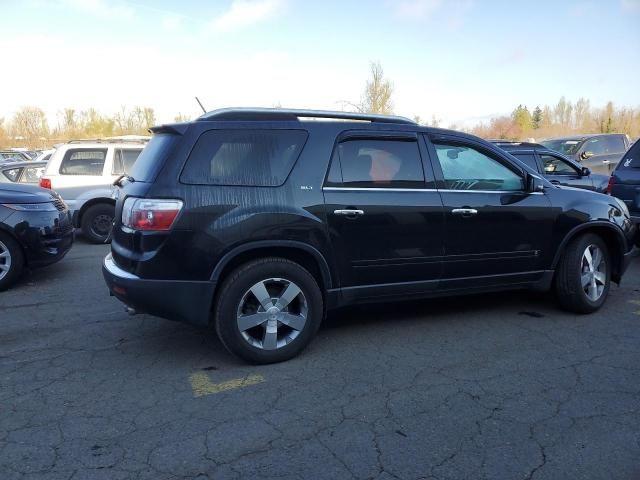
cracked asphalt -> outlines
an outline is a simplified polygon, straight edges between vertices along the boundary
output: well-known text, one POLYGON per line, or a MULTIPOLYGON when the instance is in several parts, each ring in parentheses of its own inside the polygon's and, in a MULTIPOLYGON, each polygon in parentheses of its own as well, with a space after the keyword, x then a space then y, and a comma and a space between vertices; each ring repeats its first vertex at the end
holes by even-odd
POLYGON ((243 478, 326 479, 640 479, 640 260, 635 258, 621 288, 613 287, 607 305, 595 315, 577 316, 558 311, 548 295, 522 292, 349 309, 332 313, 316 339, 300 357, 286 363, 259 367, 245 365, 229 355, 211 333, 157 318, 127 315, 118 301, 108 296, 99 267, 109 247, 88 245, 79 239, 67 258, 56 265, 26 275, 18 287, 0 294, 0 479, 238 479, 243 478))

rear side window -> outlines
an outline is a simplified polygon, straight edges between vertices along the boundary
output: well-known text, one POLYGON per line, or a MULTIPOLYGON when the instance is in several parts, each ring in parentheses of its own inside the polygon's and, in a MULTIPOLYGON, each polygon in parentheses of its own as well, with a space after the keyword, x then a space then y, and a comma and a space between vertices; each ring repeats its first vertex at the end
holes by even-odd
POLYGON ((149 142, 144 148, 128 173, 132 177, 137 181, 146 182, 153 181, 157 173, 163 165, 165 160, 181 140, 182 136, 166 133, 154 134, 149 142))
POLYGON ((638 140, 627 152, 619 163, 617 168, 640 168, 640 140, 638 140))
POLYGON ((181 182, 189 184, 251 186, 278 186, 283 184, 291 171, 307 138, 307 131, 297 130, 212 130, 202 134, 197 141, 187 161, 181 176, 181 182))
POLYGON ((16 169, 3 170, 3 175, 10 180, 10 181, 15 182, 20 172, 20 168, 14 168, 16 169))
POLYGON ((336 158, 340 159, 342 185, 346 187, 377 188, 424 188, 425 178, 417 142, 416 140, 406 140, 359 139, 344 141, 337 146, 337 153, 334 157, 327 181, 328 184, 336 184, 339 177, 335 168, 336 158))
POLYGON ((117 175, 126 174, 130 174, 133 167, 142 150, 138 149, 115 149, 114 156, 112 174, 117 175))
POLYGON ((65 175, 81 175, 100 176, 103 172, 107 149, 74 149, 66 151, 60 167, 59 173, 65 175))

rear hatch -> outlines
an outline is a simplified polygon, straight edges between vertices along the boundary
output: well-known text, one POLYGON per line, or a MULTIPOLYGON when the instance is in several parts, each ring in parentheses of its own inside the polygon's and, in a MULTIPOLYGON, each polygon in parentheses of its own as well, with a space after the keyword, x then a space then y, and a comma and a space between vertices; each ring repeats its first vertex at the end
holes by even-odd
POLYGON ((640 217, 640 143, 636 142, 632 147, 623 157, 612 174, 609 185, 609 192, 614 196, 624 201, 628 207, 632 216, 640 217))
MULTIPOLYGON (((146 259, 153 251, 158 249, 166 237, 167 232, 154 232, 142 231, 123 224, 123 210, 126 205, 130 205, 134 200, 147 198, 153 193, 154 185, 160 181, 158 177, 165 163, 180 142, 182 133, 187 126, 165 126, 154 128, 154 135, 142 152, 135 163, 129 175, 121 177, 116 183, 115 193, 116 203, 114 225, 112 236, 112 256, 119 267, 132 273, 137 273, 137 266, 140 261, 146 259)), ((128 218, 130 212, 126 211, 124 216, 128 218)))

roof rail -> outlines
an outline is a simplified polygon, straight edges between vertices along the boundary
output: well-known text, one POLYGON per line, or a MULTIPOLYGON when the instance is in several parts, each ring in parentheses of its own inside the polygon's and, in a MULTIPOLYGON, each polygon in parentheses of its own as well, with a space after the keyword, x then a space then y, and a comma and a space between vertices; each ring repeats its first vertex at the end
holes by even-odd
POLYGON ((259 121, 278 120, 282 121, 291 120, 296 121, 302 118, 315 118, 363 121, 383 123, 408 124, 416 125, 415 122, 405 117, 388 115, 333 111, 298 109, 266 108, 225 108, 209 112, 199 117, 198 120, 226 121, 259 121))
POLYGON ((539 144, 539 143, 519 141, 501 140, 490 139, 489 142, 499 146, 502 145, 506 146, 510 145, 517 146, 534 148, 535 147, 539 148, 543 148, 543 145, 539 144))
POLYGON ((149 136, 140 136, 130 135, 132 136, 112 137, 108 137, 89 139, 81 139, 71 140, 67 142, 71 144, 94 143, 103 143, 107 144, 112 143, 133 143, 137 144, 144 143, 149 141, 151 137, 149 136))

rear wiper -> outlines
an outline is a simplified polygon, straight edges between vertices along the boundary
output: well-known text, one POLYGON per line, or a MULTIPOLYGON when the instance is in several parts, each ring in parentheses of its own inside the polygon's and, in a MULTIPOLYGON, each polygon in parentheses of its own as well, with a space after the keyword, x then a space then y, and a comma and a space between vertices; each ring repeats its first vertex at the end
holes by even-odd
POLYGON ((134 183, 135 179, 132 177, 126 174, 121 174, 113 183, 114 186, 123 187, 122 180, 126 180, 130 183, 134 183))

